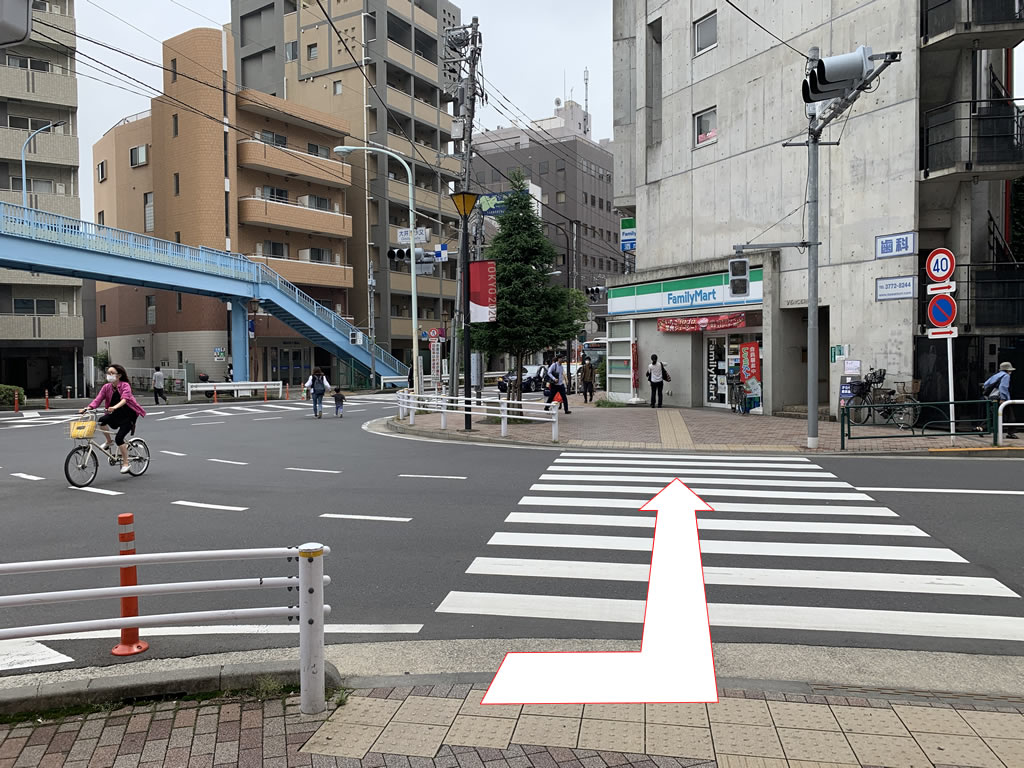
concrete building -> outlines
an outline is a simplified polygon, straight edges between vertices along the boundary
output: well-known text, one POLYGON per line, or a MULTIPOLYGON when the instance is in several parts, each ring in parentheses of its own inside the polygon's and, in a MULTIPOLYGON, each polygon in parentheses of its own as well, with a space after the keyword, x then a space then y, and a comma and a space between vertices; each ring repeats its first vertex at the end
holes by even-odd
MULTIPOLYGON (((286 0, 232 0, 232 25, 237 30, 235 63, 244 87, 278 95, 289 102, 336 115, 353 126, 348 145, 380 144, 405 157, 413 165, 417 226, 429 230, 427 249, 443 243, 450 244, 450 260, 431 275, 418 276, 418 328, 421 336, 434 327, 450 328, 456 296, 458 215, 448 195, 461 170, 461 159, 452 156, 452 101, 455 84, 441 59, 445 29, 461 24, 459 9, 445 0, 343 0, 329 4, 332 20, 346 42, 341 45, 316 4, 286 0), (371 87, 353 57, 365 68, 371 87)), ((370 332, 377 342, 405 363, 412 361, 411 278, 408 265, 387 260, 388 249, 400 247, 397 230, 409 227, 407 175, 398 162, 380 155, 357 152, 348 156, 353 168, 353 193, 361 196, 350 208, 354 231, 348 247, 356 289, 350 293, 350 311, 356 325, 370 332)), ((426 345, 420 346, 425 364, 430 360, 426 345)))
MULTIPOLYGON (((79 162, 74 0, 33 1, 33 33, 26 43, 3 50, 0 62, 0 201, 21 205, 23 184, 28 193, 28 207, 76 218, 80 215, 78 168, 79 162), (63 120, 63 124, 42 131, 24 146, 32 132, 63 120), (25 150, 27 182, 22 179, 21 162, 23 146, 25 150)), ((82 390, 83 355, 93 353, 87 346, 94 336, 93 312, 94 288, 90 281, 0 269, 0 383, 23 386, 29 394, 41 396, 47 388, 52 395, 82 390)))
MULTIPOLYGON (((163 43, 164 95, 152 100, 151 111, 122 119, 93 146, 96 222, 186 244, 234 251, 265 264, 323 304, 345 317, 354 277, 347 250, 353 221, 347 210, 352 167, 331 157, 330 149, 348 136, 348 124, 342 119, 248 89, 236 89, 231 32, 205 28, 192 30, 163 43)), ((99 348, 127 367, 148 368, 158 364, 180 370, 190 362, 217 382, 231 363, 228 311, 219 299, 125 285, 102 284, 97 294, 99 348)), ((253 304, 250 308, 250 375, 253 380, 279 380, 295 385, 304 382, 315 365, 330 371, 332 380, 351 385, 350 368, 253 304)))
MULTIPOLYGON (((556 269, 562 272, 551 280, 564 284, 568 276, 574 288, 604 286, 607 276, 624 274, 628 266, 619 246, 619 218, 613 209, 612 156, 609 138, 596 142, 592 140, 590 115, 578 103, 571 101, 562 106, 559 100, 554 116, 532 122, 528 128, 515 126, 480 132, 475 138, 474 151, 490 162, 493 168, 478 158, 473 167, 476 187, 491 192, 505 192, 510 188, 503 176, 518 170, 540 189, 540 214, 545 223, 545 233, 559 253, 556 269), (574 259, 567 263, 567 255, 575 243, 574 259)), ((588 339, 604 335, 604 298, 591 305, 595 311, 587 328, 588 339)))
POLYGON ((954 3, 893 0, 761 4, 757 20, 796 49, 782 45, 728 6, 715 0, 614 1, 615 206, 637 214, 637 271, 610 290, 611 386, 619 400, 631 397, 630 358, 636 342, 641 396, 647 394, 643 374, 651 353, 657 353, 674 373, 665 391, 666 404, 729 406, 728 375, 736 372, 743 352, 759 351, 763 412, 806 409, 807 255, 792 247, 752 254, 752 295, 739 300, 729 293, 724 271, 736 243, 802 241, 808 151, 780 146, 788 139, 806 139, 807 119, 800 92, 806 63, 801 53, 817 45, 825 57, 871 45, 876 53, 901 50, 903 56, 823 139, 842 143, 821 148, 820 363, 818 374, 821 405, 835 414, 845 370, 885 368, 887 383, 919 381, 921 401, 947 400, 946 342, 926 339, 924 258, 940 245, 956 253, 960 335, 954 347, 956 397, 977 399, 979 383, 1002 359, 1024 364, 1024 276, 1008 242, 1008 180, 1024 174, 1020 105, 1011 97, 1012 48, 1024 40, 1024 25, 1012 0, 966 0, 954 3), (830 348, 839 344, 846 354, 830 357, 830 348))

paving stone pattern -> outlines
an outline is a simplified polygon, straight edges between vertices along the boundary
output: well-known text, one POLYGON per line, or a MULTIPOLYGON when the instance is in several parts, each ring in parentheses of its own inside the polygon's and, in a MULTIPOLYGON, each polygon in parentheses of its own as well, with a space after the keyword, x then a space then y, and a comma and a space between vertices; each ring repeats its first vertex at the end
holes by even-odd
POLYGON ((345 706, 314 716, 301 715, 298 697, 270 701, 230 698, 206 701, 145 704, 54 721, 0 725, 0 768, 211 768, 216 765, 249 768, 567 768, 835 768, 846 766, 1024 768, 1024 705, 997 701, 954 706, 937 702, 731 690, 719 691, 719 704, 482 706, 483 686, 447 685, 354 690, 345 706))

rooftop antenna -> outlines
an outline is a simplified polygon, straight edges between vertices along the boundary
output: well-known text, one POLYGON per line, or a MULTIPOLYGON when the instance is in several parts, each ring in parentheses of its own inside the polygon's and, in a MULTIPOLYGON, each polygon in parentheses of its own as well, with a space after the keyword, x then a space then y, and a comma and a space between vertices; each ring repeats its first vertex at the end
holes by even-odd
POLYGON ((584 73, 585 95, 585 100, 583 122, 583 130, 584 136, 589 136, 589 70, 585 67, 584 73))

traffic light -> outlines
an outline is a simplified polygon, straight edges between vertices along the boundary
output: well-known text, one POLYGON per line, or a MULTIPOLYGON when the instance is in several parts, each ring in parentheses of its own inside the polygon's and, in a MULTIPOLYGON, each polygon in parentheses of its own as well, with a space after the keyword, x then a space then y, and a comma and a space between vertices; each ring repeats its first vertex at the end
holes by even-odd
MULTIPOLYGON (((388 250, 388 258, 392 260, 408 263, 410 260, 411 250, 407 248, 393 248, 388 250)), ((429 260, 424 258, 424 249, 416 247, 415 250, 416 263, 435 262, 432 253, 429 260)))
POLYGON ((591 302, 596 302, 600 300, 602 294, 606 289, 602 286, 585 287, 585 292, 591 302))
POLYGON ((873 72, 875 67, 871 60, 872 48, 865 46, 860 46, 853 52, 819 59, 807 75, 803 85, 803 101, 809 103, 824 101, 845 96, 858 88, 873 72))
POLYGON ((728 264, 729 276, 729 287, 730 295, 735 298, 748 297, 750 293, 750 277, 749 260, 745 258, 730 259, 728 264))
POLYGON ((21 44, 30 38, 32 27, 32 10, 30 0, 0 0, 0 48, 8 47, 21 44))
POLYGON ((349 343, 358 346, 362 346, 364 339, 364 335, 361 331, 355 330, 351 330, 349 334, 349 343))

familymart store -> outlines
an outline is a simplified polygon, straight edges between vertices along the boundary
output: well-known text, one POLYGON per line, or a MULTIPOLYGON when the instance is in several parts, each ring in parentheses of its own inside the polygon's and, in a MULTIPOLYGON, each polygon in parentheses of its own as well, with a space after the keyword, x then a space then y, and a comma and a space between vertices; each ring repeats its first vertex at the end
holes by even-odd
POLYGON ((764 269, 752 268, 748 296, 733 296, 726 271, 608 288, 608 343, 607 388, 609 398, 623 402, 649 400, 650 389, 645 376, 651 355, 656 354, 673 378, 663 386, 665 406, 732 408, 736 403, 758 414, 770 411, 769 382, 764 381, 765 355, 764 269))

